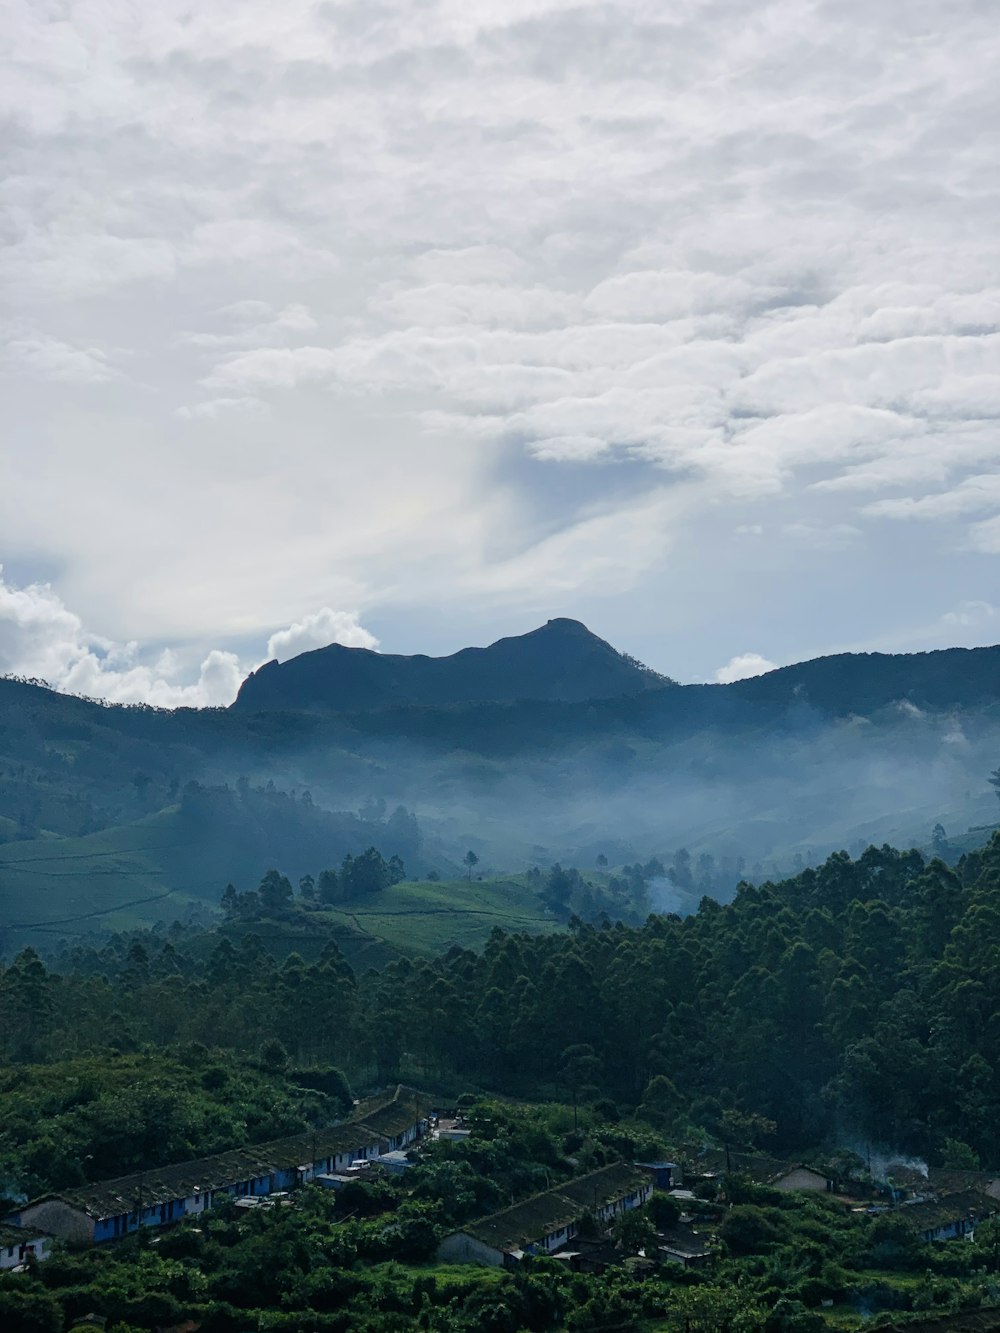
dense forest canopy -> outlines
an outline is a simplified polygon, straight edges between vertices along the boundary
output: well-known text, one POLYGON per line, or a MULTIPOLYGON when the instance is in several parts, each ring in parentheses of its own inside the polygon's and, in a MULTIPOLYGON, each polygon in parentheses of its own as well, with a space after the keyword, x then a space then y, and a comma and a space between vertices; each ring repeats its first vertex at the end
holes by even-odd
POLYGON ((954 869, 918 853, 871 847, 855 860, 843 853, 780 883, 744 884, 728 906, 708 899, 689 917, 653 915, 643 925, 587 924, 574 916, 566 932, 526 935, 495 930, 481 953, 457 947, 434 959, 401 959, 357 975, 331 939, 311 963, 295 952, 277 962, 251 927, 237 937, 181 926, 117 936, 103 947, 71 947, 50 967, 28 949, 0 972, 0 1053, 6 1060, 38 1062, 107 1049, 126 1052, 186 1043, 253 1055, 267 1039, 280 1042, 295 1064, 337 1064, 355 1081, 457 1082, 522 1095, 574 1096, 635 1109, 663 1129, 717 1133, 730 1112, 774 1123, 767 1142, 792 1147, 834 1138, 875 1142, 940 1157, 946 1141, 959 1142, 983 1161, 1000 1161, 1000 1091, 994 1070, 1000 991, 1000 836, 983 850, 965 855, 954 869))

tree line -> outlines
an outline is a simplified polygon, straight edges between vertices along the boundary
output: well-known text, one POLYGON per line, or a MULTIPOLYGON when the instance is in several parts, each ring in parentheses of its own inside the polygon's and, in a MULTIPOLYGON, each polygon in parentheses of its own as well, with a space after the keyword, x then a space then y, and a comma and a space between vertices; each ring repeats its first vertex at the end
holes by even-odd
POLYGON ((299 909, 312 909, 378 893, 404 880, 406 872, 402 859, 395 853, 387 859, 373 845, 358 855, 345 854, 339 869, 323 869, 316 878, 308 873, 299 879, 297 896, 289 878, 276 869, 268 869, 255 890, 239 892, 232 883, 228 883, 219 901, 226 922, 252 922, 267 919, 278 920, 289 916, 299 909))
POLYGON ((569 1085, 565 1052, 584 1050, 586 1073, 575 1095, 626 1110, 642 1107, 660 1126, 718 1128, 728 1113, 760 1117, 770 1144, 813 1144, 836 1129, 917 1153, 941 1153, 945 1140, 965 1145, 971 1158, 1000 1163, 1000 1078, 994 1061, 1000 1030, 1000 837, 966 857, 954 868, 911 851, 871 847, 855 860, 843 852, 781 883, 745 884, 726 907, 706 898, 692 916, 654 915, 640 926, 572 920, 566 932, 535 936, 496 930, 480 953, 456 946, 437 958, 404 958, 356 976, 331 937, 310 963, 294 953, 278 962, 253 932, 238 942, 182 927, 115 938, 102 948, 69 948, 52 969, 28 949, 0 973, 0 1055, 7 1060, 46 1060, 112 1045, 121 1051, 190 1040, 233 1051, 257 1052, 263 1039, 280 1040, 295 1061, 339 1064, 354 1079, 466 1080, 497 1091, 565 1096, 569 1085))

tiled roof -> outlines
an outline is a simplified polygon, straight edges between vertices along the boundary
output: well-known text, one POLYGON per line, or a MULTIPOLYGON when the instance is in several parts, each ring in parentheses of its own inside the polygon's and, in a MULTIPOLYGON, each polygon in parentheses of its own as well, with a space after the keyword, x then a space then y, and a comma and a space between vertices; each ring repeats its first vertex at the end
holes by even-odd
POLYGON ((347 1152, 355 1152, 401 1132, 427 1113, 431 1103, 424 1095, 399 1087, 390 1099, 369 1101, 370 1113, 364 1124, 356 1120, 331 1128, 293 1135, 203 1158, 155 1168, 58 1192, 45 1197, 58 1197, 98 1220, 134 1210, 140 1198, 144 1208, 208 1192, 347 1152))
POLYGON ((728 1155, 724 1149, 710 1148, 701 1151, 690 1160, 689 1174, 696 1175, 702 1172, 724 1173, 728 1170, 734 1173, 745 1174, 758 1184, 770 1184, 796 1169, 805 1169, 827 1178, 828 1174, 823 1168, 810 1166, 797 1159, 785 1159, 763 1154, 749 1153, 730 1148, 728 1155))
POLYGON ((517 1205, 481 1219, 463 1228, 463 1232, 500 1251, 531 1244, 577 1220, 584 1214, 623 1198, 649 1183, 648 1177, 643 1171, 621 1164, 603 1168, 534 1196, 517 1205))
POLYGON ((997 1200, 976 1190, 967 1190, 944 1196, 936 1200, 901 1206, 898 1211, 902 1217, 921 1233, 948 1226, 956 1222, 969 1219, 974 1216, 981 1219, 991 1216, 999 1210, 997 1200))
POLYGON ((420 1094, 398 1088, 392 1101, 369 1112, 362 1117, 357 1117, 355 1123, 359 1123, 376 1131, 380 1137, 395 1137, 420 1120, 426 1118, 431 1108, 430 1100, 420 1094))
POLYGON ((969 1189, 989 1192, 989 1186, 996 1186, 998 1181, 997 1173, 974 1170, 962 1170, 932 1167, 927 1170, 927 1181, 939 1193, 957 1192, 969 1189))
POLYGON ((12 1247, 34 1242, 46 1237, 45 1233, 29 1227, 21 1228, 0 1223, 0 1249, 12 1247))

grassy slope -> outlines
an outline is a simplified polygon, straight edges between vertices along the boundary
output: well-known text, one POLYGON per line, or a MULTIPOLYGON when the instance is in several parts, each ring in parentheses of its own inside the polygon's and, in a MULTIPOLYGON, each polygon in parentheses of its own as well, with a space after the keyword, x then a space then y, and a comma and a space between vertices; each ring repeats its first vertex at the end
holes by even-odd
POLYGON ((401 883, 376 896, 344 904, 319 914, 327 921, 351 925, 362 932, 381 938, 406 952, 429 955, 441 953, 454 944, 469 948, 480 948, 494 927, 534 933, 558 928, 539 900, 535 890, 516 878, 401 883))
POLYGON ((12 928, 54 929, 67 935, 101 926, 121 927, 178 915, 190 900, 187 895, 172 890, 171 885, 191 876, 190 855, 180 838, 174 807, 135 822, 80 837, 13 842, 0 846, 0 924, 12 928))
MULTIPOLYGON (((8 943, 16 947, 36 937, 70 937, 105 928, 122 929, 180 916, 195 899, 171 886, 179 884, 216 899, 226 874, 208 849, 192 847, 185 839, 174 807, 135 822, 82 837, 13 842, 0 846, 0 927, 8 930, 8 943)), ((481 947, 495 925, 509 930, 542 931, 556 928, 531 886, 514 878, 503 879, 403 882, 375 897, 362 898, 286 923, 264 923, 224 929, 232 937, 257 932, 278 957, 296 951, 308 959, 316 957, 331 934, 355 967, 380 966, 401 954, 430 956, 454 945, 481 947)))
POLYGON ((400 956, 435 956, 454 944, 468 948, 481 948, 494 928, 535 933, 560 929, 540 902, 534 889, 515 878, 436 882, 412 881, 400 883, 376 896, 357 899, 320 912, 305 914, 291 922, 267 922, 221 927, 220 932, 236 942, 246 934, 259 934, 272 954, 280 959, 295 951, 309 962, 318 957, 328 939, 332 937, 355 970, 381 966, 400 956))

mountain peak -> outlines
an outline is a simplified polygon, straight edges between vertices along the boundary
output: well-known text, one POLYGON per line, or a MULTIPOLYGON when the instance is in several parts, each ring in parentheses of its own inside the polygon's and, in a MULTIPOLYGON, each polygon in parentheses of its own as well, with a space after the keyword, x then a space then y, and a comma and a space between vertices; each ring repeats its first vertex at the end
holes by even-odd
POLYGON ((244 711, 366 711, 404 705, 439 707, 466 703, 541 700, 569 702, 634 695, 667 682, 619 652, 577 620, 559 616, 522 635, 501 638, 485 648, 469 647, 445 657, 393 655, 334 645, 308 652, 284 663, 268 662, 245 680, 233 707, 244 711))
POLYGON ((564 617, 556 617, 548 620, 536 629, 518 637, 525 638, 544 636, 551 638, 561 638, 581 640, 593 640, 597 642, 604 642, 580 620, 564 617))

